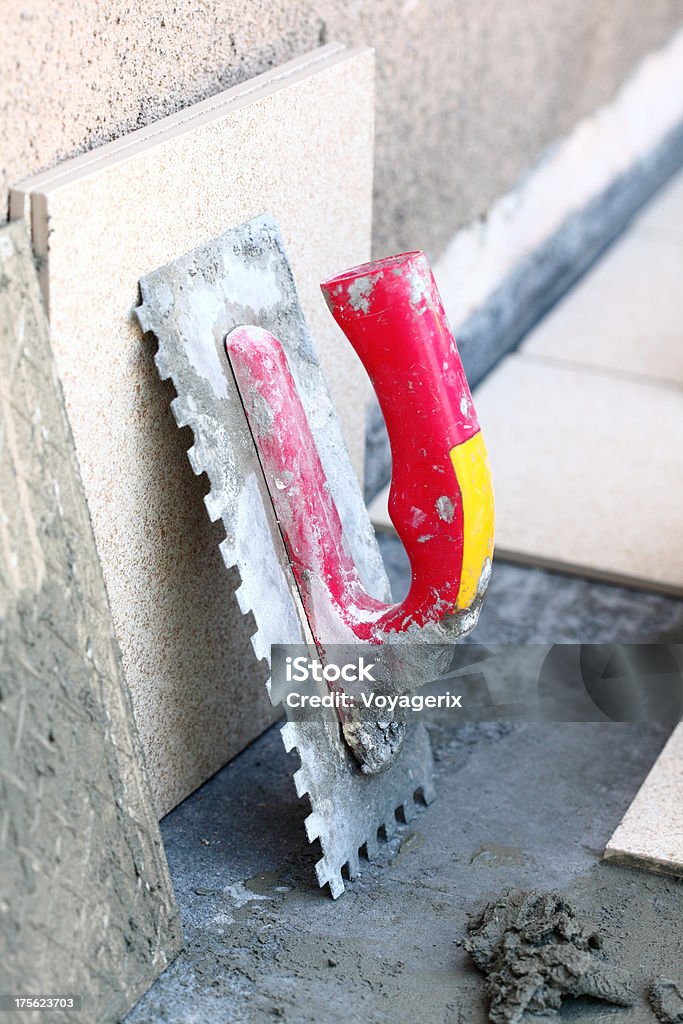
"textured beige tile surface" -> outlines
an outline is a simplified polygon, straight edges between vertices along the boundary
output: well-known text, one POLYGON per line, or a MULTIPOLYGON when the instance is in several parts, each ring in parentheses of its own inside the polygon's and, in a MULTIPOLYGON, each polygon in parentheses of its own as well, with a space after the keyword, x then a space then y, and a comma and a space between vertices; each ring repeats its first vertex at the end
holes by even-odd
POLYGON ((683 875, 683 725, 678 725, 605 849, 605 858, 629 862, 654 870, 683 875))
POLYGON ((266 210, 280 222, 305 310, 358 465, 364 425, 361 413, 363 382, 355 356, 332 322, 319 294, 318 282, 338 269, 368 259, 370 245, 373 117, 373 58, 371 50, 345 52, 333 47, 331 52, 305 57, 281 77, 270 75, 230 91, 195 119, 177 121, 130 146, 114 143, 74 167, 46 176, 30 194, 34 244, 43 261, 43 280, 49 295, 51 334, 116 627, 158 811, 164 814, 261 731, 273 716, 263 688, 265 668, 255 664, 248 640, 254 626, 242 621, 202 501, 202 481, 193 477, 184 452, 188 444, 170 416, 168 391, 158 382, 151 345, 140 336, 130 312, 139 301, 137 279, 203 242, 266 210))
MULTIPOLYGON (((675 386, 654 383, 516 354, 503 361, 475 392, 475 402, 491 459, 496 505, 496 550, 497 556, 675 592, 683 592, 683 390, 675 386)), ((371 509, 373 521, 387 529, 386 491, 371 509)))
POLYGON ((498 552, 531 561, 679 592, 683 591, 683 395, 682 389, 515 355, 505 360, 477 391, 475 400, 491 456, 496 502, 498 552))
POLYGON ((666 205, 673 207, 671 222, 676 223, 675 210, 677 205, 680 235, 649 232, 633 228, 603 256, 599 262, 531 333, 521 347, 524 352, 646 376, 659 377, 683 383, 683 189, 680 202, 669 196, 666 205))

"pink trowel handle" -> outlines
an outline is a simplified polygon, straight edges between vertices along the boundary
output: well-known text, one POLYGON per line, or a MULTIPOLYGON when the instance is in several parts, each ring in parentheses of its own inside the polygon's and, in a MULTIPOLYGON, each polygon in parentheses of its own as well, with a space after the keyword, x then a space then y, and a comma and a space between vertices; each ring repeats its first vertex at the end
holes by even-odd
POLYGON ((282 346, 270 333, 254 327, 236 328, 225 341, 308 618, 317 641, 323 645, 355 639, 383 642, 389 634, 438 622, 473 605, 492 554, 493 534, 492 490, 485 451, 465 375, 426 257, 418 251, 367 264, 329 280, 321 286, 330 310, 365 365, 380 402, 391 443, 393 467, 389 512, 410 560, 413 582, 403 603, 386 606, 368 595, 343 545, 341 524, 282 346))

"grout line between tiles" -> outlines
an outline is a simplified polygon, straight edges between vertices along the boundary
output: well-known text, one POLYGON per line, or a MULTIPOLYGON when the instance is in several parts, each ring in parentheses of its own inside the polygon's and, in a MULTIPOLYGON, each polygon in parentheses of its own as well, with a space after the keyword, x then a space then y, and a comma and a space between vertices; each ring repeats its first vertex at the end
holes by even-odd
MULTIPOLYGON (((563 357, 545 354, 530 352, 521 347, 514 355, 522 356, 525 361, 535 362, 557 368, 584 372, 595 376, 646 384, 676 393, 683 392, 683 383, 664 377, 639 373, 625 369, 601 366, 563 357)), ((504 361, 493 370, 504 366, 504 361)))
MULTIPOLYGON (((494 561, 502 561, 517 565, 533 567, 589 580, 597 580, 603 583, 676 597, 683 596, 683 587, 664 583, 650 577, 627 574, 597 567, 593 563, 582 565, 574 561, 564 561, 559 558, 552 558, 532 553, 527 554, 523 552, 508 549, 497 542, 494 554, 494 561)), ((394 529, 390 531, 385 527, 385 532, 395 533, 394 529)))

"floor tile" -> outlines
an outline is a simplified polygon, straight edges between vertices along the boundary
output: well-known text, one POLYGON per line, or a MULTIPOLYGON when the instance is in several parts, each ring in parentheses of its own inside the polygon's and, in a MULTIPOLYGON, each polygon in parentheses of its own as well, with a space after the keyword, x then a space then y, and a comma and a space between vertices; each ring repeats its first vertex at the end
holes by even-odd
MULTIPOLYGON (((496 502, 496 550, 498 557, 683 594, 683 391, 675 387, 516 354, 507 358, 475 392, 475 401, 490 456, 496 502)), ((384 491, 370 508, 374 523, 381 529, 390 528, 384 491)))
POLYGON ((683 243, 683 173, 678 173, 657 195, 645 208, 636 220, 634 226, 651 233, 653 237, 672 237, 683 243))
POLYGON ((498 550, 528 561, 567 568, 599 576, 683 591, 683 390, 514 355, 503 362, 478 391, 475 400, 490 452, 496 496, 498 550))
POLYGON ((683 725, 679 725, 657 760, 606 848, 605 857, 650 868, 654 870, 683 875, 683 725))
POLYGON ((524 341, 521 351, 589 366, 603 367, 626 373, 662 378, 683 383, 683 245, 671 237, 655 237, 649 233, 633 229, 612 247, 599 262, 539 324, 524 341))

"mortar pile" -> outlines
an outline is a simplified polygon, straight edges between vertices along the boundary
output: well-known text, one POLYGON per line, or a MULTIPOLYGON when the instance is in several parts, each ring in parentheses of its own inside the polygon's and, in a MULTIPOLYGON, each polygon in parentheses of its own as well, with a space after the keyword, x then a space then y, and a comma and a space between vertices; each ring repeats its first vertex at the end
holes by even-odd
POLYGON ((545 893, 512 889, 496 901, 488 903, 480 915, 470 919, 468 925, 469 937, 462 943, 479 969, 487 975, 486 986, 490 1001, 489 1018, 492 1024, 521 1024, 526 1013, 553 1014, 559 1010, 564 997, 588 996, 622 1006, 631 1006, 633 1001, 628 977, 603 959, 599 952, 602 942, 599 932, 582 920, 564 896, 556 892, 545 893))

